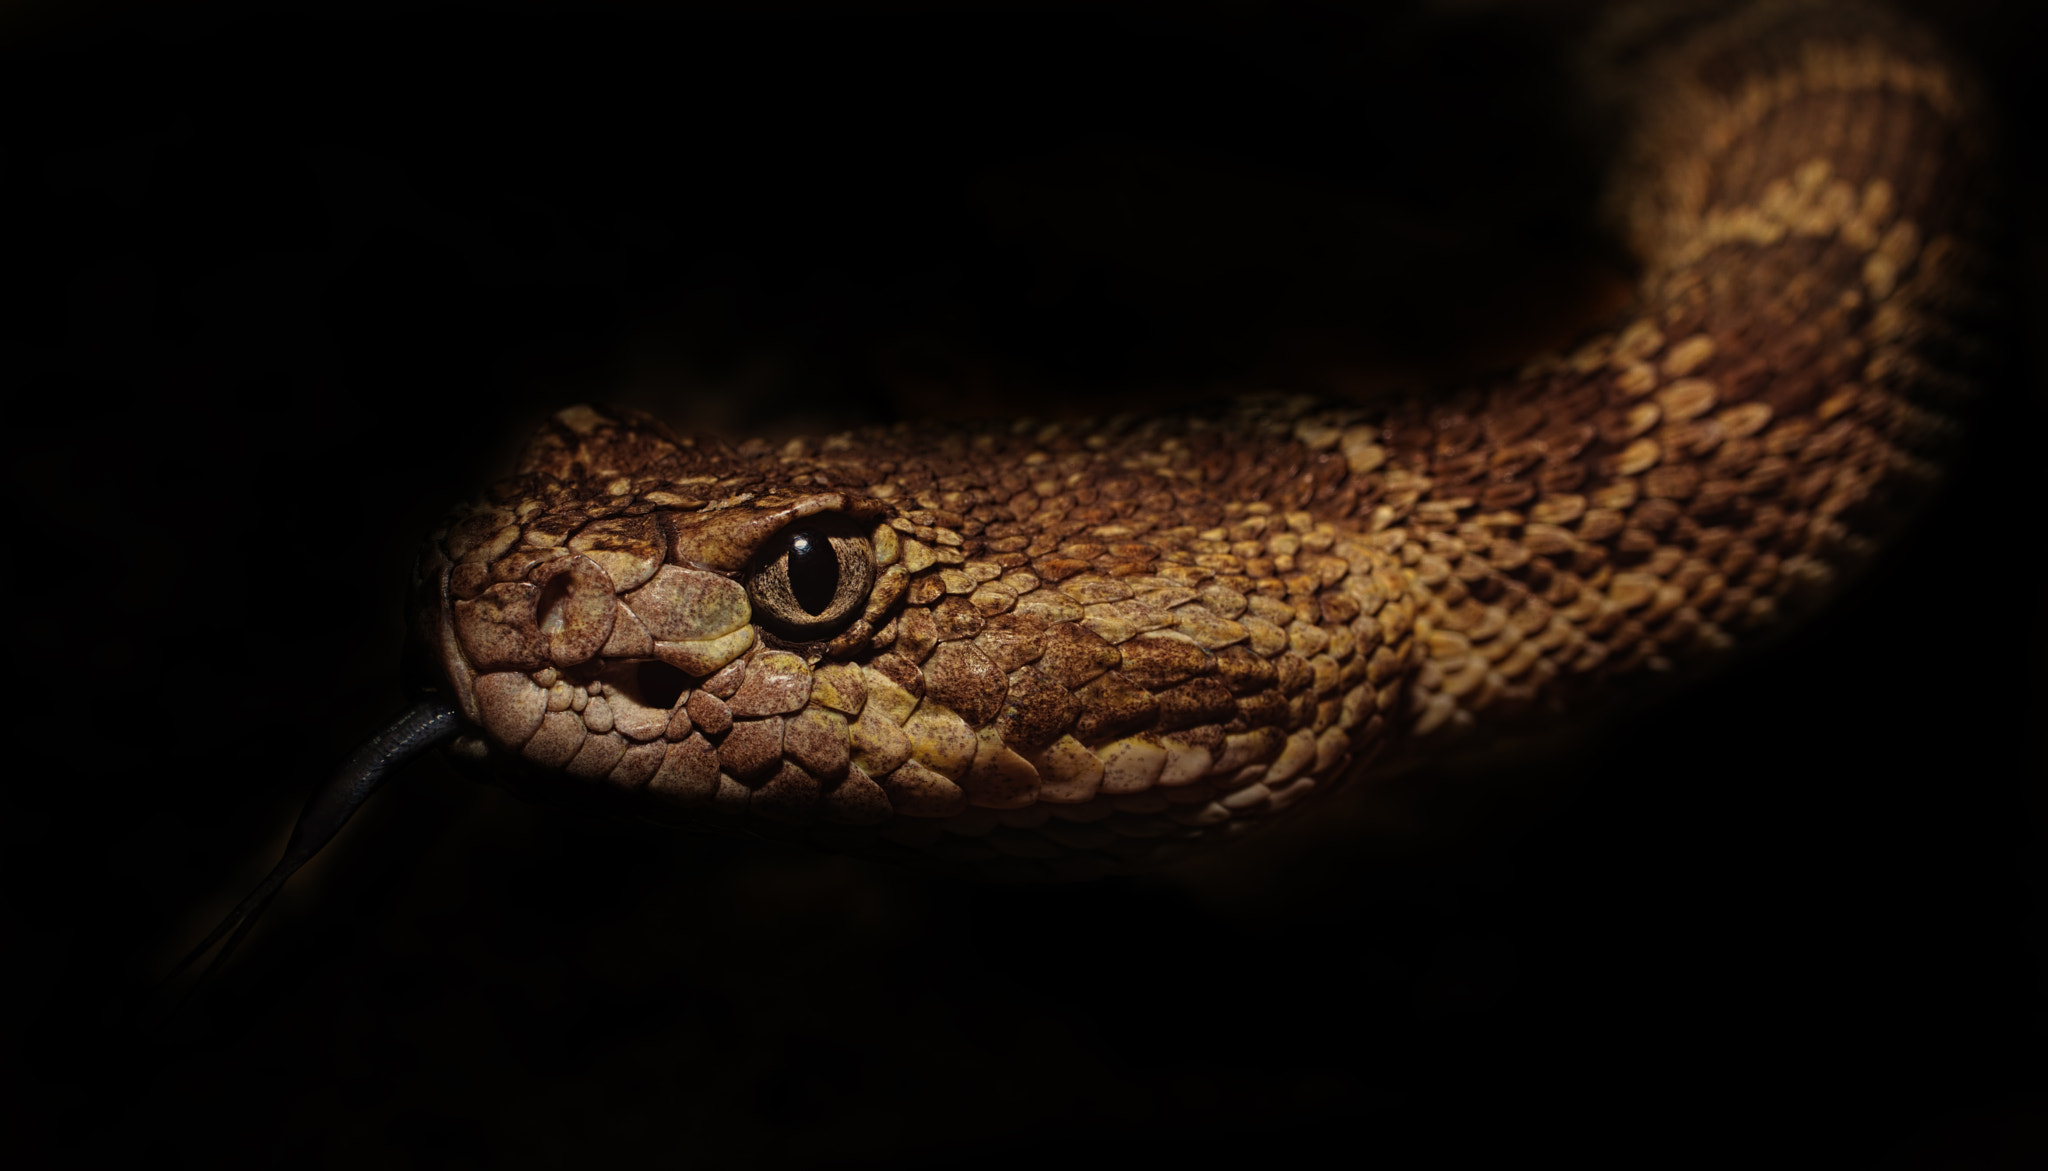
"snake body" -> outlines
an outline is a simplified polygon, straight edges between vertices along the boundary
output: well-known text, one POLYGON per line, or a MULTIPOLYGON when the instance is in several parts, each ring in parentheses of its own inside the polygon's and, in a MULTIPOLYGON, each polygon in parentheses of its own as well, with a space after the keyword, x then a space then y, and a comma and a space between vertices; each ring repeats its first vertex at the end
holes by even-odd
POLYGON ((1766 5, 1687 33, 1643 62, 1639 128, 1615 186, 1617 212, 1643 268, 1631 308, 1579 348, 1480 384, 1360 405, 1270 395, 1150 418, 880 427, 776 446, 692 437, 638 413, 574 406, 548 421, 517 468, 427 540, 415 576, 415 635, 468 728, 452 751, 507 774, 601 792, 651 820, 724 824, 844 849, 957 864, 998 878, 1084 878, 1169 863, 1305 806, 1337 784, 1474 736, 1546 725, 1597 707, 1644 680, 1693 672, 1809 611, 1885 542, 1937 479, 1971 389, 1988 269, 1982 129, 1961 74, 1904 25, 1855 8, 1766 5))

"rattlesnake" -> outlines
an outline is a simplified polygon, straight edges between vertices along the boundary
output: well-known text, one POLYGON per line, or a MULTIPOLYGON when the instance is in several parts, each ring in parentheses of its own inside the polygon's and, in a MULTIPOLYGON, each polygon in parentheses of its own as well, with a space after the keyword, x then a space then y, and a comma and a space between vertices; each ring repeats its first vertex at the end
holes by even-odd
POLYGON ((213 937, 253 911, 340 823, 390 763, 435 742, 511 783, 577 787, 644 819, 718 825, 1013 879, 1077 879, 1159 865, 1201 851, 1421 754, 1574 718, 1647 681, 1695 674, 1811 611, 1879 550, 1935 485, 1973 386, 1990 300, 1989 140, 1966 76, 1906 24, 1862 7, 1780 2, 1690 25, 1632 64, 1639 124, 1613 184, 1615 217, 1643 267, 1635 302, 1596 337, 1488 381, 1363 405, 1270 394, 1154 417, 873 428, 777 445, 696 438, 642 414, 580 404, 554 415, 506 478, 427 540, 413 579, 413 622, 427 697, 316 799, 277 872, 213 937))

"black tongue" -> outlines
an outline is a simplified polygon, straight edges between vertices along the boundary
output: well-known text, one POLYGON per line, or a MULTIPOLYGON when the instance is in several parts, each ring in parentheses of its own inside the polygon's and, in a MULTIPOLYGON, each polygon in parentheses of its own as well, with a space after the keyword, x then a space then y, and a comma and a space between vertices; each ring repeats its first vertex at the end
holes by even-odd
POLYGON ((157 986, 149 999, 159 1000, 178 977, 218 943, 221 948, 190 990, 178 999, 157 1027, 166 1026, 196 989, 221 966, 246 935, 264 909, 294 873, 319 852, 392 771, 432 747, 452 737, 461 728, 461 715, 441 698, 427 698, 414 704, 356 748, 312 794, 304 807, 277 865, 157 986))

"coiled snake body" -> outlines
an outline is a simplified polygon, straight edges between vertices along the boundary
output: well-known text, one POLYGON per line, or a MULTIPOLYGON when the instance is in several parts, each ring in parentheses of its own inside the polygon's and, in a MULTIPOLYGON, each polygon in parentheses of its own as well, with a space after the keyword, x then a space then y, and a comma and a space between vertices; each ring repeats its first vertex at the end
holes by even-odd
POLYGON ((1644 679, 1703 665, 1807 609, 1878 546, 1933 481, 1965 397, 1985 264, 1980 130, 1958 75, 1898 25, 1857 12, 1778 5, 1710 26, 1656 59, 1617 205, 1644 269, 1635 303, 1607 332, 1488 384, 1363 407, 1272 396, 1156 418, 873 429, 776 446, 695 439, 635 413, 576 406, 555 415, 508 478, 430 537, 415 575, 416 631, 464 723, 455 754, 605 790, 645 818, 721 822, 837 848, 941 859, 1007 878, 1082 878, 1169 862, 1307 804, 1335 784, 1468 734, 1552 721, 1644 679))

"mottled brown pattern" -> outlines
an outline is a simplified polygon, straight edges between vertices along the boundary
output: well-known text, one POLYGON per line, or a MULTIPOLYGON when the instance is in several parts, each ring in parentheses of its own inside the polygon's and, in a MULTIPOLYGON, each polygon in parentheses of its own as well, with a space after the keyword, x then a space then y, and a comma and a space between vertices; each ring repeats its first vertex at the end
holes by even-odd
POLYGON ((773 446, 684 437, 640 415, 573 406, 542 430, 519 468, 429 540, 419 571, 419 627, 477 732, 467 751, 609 787, 645 817, 724 822, 847 848, 938 858, 998 876, 1082 878, 1166 862, 1237 834, 1394 755, 1589 709, 1634 680, 1704 663, 1810 605, 1873 550, 1933 481, 1969 365, 1982 248, 1980 143, 1956 78, 1912 36, 1883 21, 1778 5, 1713 27, 1647 65, 1641 139, 1624 172, 1620 206, 1645 266, 1638 302, 1606 332, 1494 381, 1367 406, 1270 396, 1160 418, 875 429, 773 446), (874 587, 851 625, 811 643, 778 639, 740 584, 761 545, 799 520, 856 521, 873 552, 874 587))

